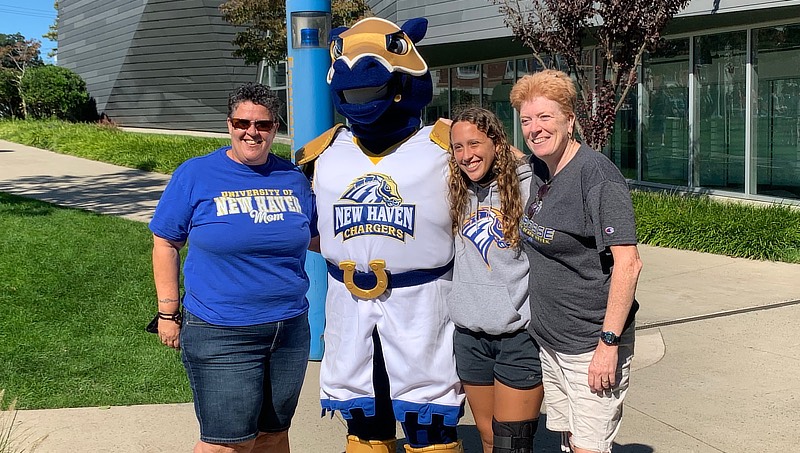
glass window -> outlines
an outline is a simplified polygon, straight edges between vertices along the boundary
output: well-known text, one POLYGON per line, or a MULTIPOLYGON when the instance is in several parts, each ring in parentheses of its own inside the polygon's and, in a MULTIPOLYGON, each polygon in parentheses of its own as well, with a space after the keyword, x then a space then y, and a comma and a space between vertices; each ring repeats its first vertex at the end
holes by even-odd
POLYGON ((496 114, 503 125, 506 133, 510 140, 513 140, 514 128, 514 116, 510 101, 509 95, 514 82, 514 74, 513 70, 514 60, 483 64, 483 87, 482 106, 492 111, 496 114))
POLYGON ((453 68, 451 70, 452 77, 451 112, 457 112, 466 107, 476 106, 480 106, 480 89, 481 81, 479 76, 480 70, 480 65, 470 65, 453 68))
POLYGON ((800 198, 800 24, 754 30, 753 34, 756 55, 755 78, 758 98, 753 148, 755 168, 756 190, 758 194, 788 198, 800 198))
MULTIPOLYGON (((629 91, 616 114, 613 131, 605 147, 601 150, 620 170, 624 177, 631 179, 637 179, 637 148, 638 98, 637 87, 633 86, 629 91)), ((580 80, 577 75, 571 75, 576 83, 576 88, 585 92, 595 92, 597 88, 596 83, 596 70, 601 59, 600 49, 591 49, 582 51, 580 64, 585 79, 580 80)), ((611 80, 613 76, 609 67, 605 76, 607 80, 611 80)), ((578 95, 580 100, 581 96, 579 91, 578 95)))
POLYGON ((272 77, 271 81, 270 86, 275 87, 285 87, 287 84, 287 70, 285 62, 282 62, 270 68, 272 77))
MULTIPOLYGON (((542 67, 538 60, 531 57, 524 59, 516 59, 516 79, 514 82, 519 79, 528 74, 540 71, 542 67)), ((511 140, 515 147, 526 153, 531 153, 524 141, 518 117, 516 121, 512 120, 513 128, 508 130, 509 138, 511 140)))
POLYGON ((446 67, 442 69, 434 69, 430 70, 433 86, 433 100, 425 107, 424 111, 423 120, 426 125, 432 125, 439 118, 450 118, 449 95, 449 71, 446 67))
MULTIPOLYGON (((529 57, 524 59, 516 59, 516 74, 517 76, 515 82, 527 74, 532 74, 543 70, 546 66, 543 66, 541 61, 533 57, 529 57)), ((510 140, 511 140, 515 147, 526 153, 530 153, 531 152, 525 143, 519 122, 518 116, 516 121, 512 120, 514 128, 508 130, 510 140)), ((546 55, 542 57, 545 64, 551 64, 551 58, 546 55)), ((514 113, 512 107, 512 116, 514 113)))
POLYGON ((745 115, 746 99, 746 30, 727 33, 697 37, 694 41, 694 73, 696 78, 695 103, 697 135, 697 144, 694 155, 693 180, 696 186, 744 192, 745 115))
POLYGON ((689 70, 689 38, 667 41, 646 58, 644 68, 644 85, 642 143, 642 180, 652 182, 684 186, 689 184, 688 174, 689 138, 688 132, 689 102, 688 76, 689 70))
POLYGON ((458 67, 456 69, 457 78, 462 80, 473 79, 477 79, 480 75, 480 66, 476 64, 477 65, 470 65, 458 67))
POLYGON ((288 134, 288 123, 289 117, 288 113, 287 90, 287 69, 286 62, 282 62, 276 65, 262 68, 262 78, 261 83, 267 86, 278 96, 281 101, 281 107, 279 113, 280 122, 278 132, 280 134, 288 134))
POLYGON ((516 59, 517 73, 517 79, 523 77, 524 75, 534 73, 542 70, 543 68, 539 61, 532 57, 522 59, 516 59))
POLYGON ((280 120, 279 124, 278 133, 284 135, 288 134, 288 118, 289 120, 288 112, 287 91, 286 87, 281 89, 272 90, 278 97, 281 101, 281 106, 279 112, 279 116, 280 120))
POLYGON ((637 179, 637 125, 638 119, 636 86, 632 86, 616 115, 613 132, 606 146, 605 154, 616 164, 625 178, 632 179, 637 179))

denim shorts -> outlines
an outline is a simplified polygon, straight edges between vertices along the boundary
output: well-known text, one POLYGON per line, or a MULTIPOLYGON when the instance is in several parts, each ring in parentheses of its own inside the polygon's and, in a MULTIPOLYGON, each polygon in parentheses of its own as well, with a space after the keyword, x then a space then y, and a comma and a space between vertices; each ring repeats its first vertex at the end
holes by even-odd
POLYGON ((180 333, 181 355, 193 393, 195 410, 200 427, 200 439, 206 443, 223 444, 243 443, 255 438, 259 432, 279 432, 287 430, 294 414, 305 375, 310 347, 310 333, 307 313, 287 320, 250 326, 237 327, 212 325, 186 311, 180 333))
POLYGON ((454 336, 454 347, 457 371, 460 379, 466 384, 477 385, 493 385, 495 379, 506 386, 520 390, 532 389, 542 383, 542 371, 537 344, 526 330, 500 335, 492 335, 457 327, 454 336))

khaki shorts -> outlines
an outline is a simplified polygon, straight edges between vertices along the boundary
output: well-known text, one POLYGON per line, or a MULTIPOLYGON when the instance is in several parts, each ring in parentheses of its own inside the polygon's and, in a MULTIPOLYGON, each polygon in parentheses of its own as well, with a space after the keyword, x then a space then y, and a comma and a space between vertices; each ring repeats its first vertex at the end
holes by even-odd
POLYGON ((540 347, 540 354, 543 376, 544 400, 546 407, 547 421, 546 425, 549 430, 572 433, 571 442, 574 447, 599 452, 609 452, 620 427, 623 409, 623 401, 628 389, 631 360, 633 356, 633 341, 619 344, 618 361, 616 377, 617 385, 610 391, 600 395, 591 392, 588 382, 588 370, 594 351, 577 355, 560 354, 544 346, 540 347))

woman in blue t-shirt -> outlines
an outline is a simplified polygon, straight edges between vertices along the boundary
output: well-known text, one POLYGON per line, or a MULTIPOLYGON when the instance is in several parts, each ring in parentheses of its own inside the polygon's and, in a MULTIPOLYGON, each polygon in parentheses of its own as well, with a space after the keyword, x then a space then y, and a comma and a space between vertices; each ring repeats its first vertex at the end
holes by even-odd
POLYGON ((194 452, 289 452, 288 431, 304 378, 310 345, 306 292, 310 284, 304 269, 306 249, 319 247, 314 198, 307 178, 290 162, 269 153, 278 127, 279 99, 264 85, 246 83, 229 96, 227 123, 232 145, 187 161, 175 171, 158 204, 150 228, 154 235, 153 264, 158 303, 158 334, 163 344, 180 350, 193 392, 195 409, 201 433, 194 452), (184 294, 181 307, 179 250, 191 242, 184 264, 184 294))

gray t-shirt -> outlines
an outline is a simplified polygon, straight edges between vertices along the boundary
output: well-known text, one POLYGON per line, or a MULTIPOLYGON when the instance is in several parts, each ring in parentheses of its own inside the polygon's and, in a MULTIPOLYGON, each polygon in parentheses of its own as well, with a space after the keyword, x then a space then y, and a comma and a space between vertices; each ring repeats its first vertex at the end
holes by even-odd
MULTIPOLYGON (((628 187, 620 172, 608 158, 582 144, 575 156, 551 181, 546 166, 532 158, 534 170, 530 195, 520 227, 523 247, 529 259, 531 269, 529 283, 532 318, 528 330, 538 342, 559 353, 580 354, 595 350, 605 317, 613 258, 608 247, 614 245, 632 245, 637 243, 633 208, 628 187), (549 180, 548 188, 539 190, 549 180)), ((634 301, 622 336, 633 335, 632 322, 639 303, 634 301)))

